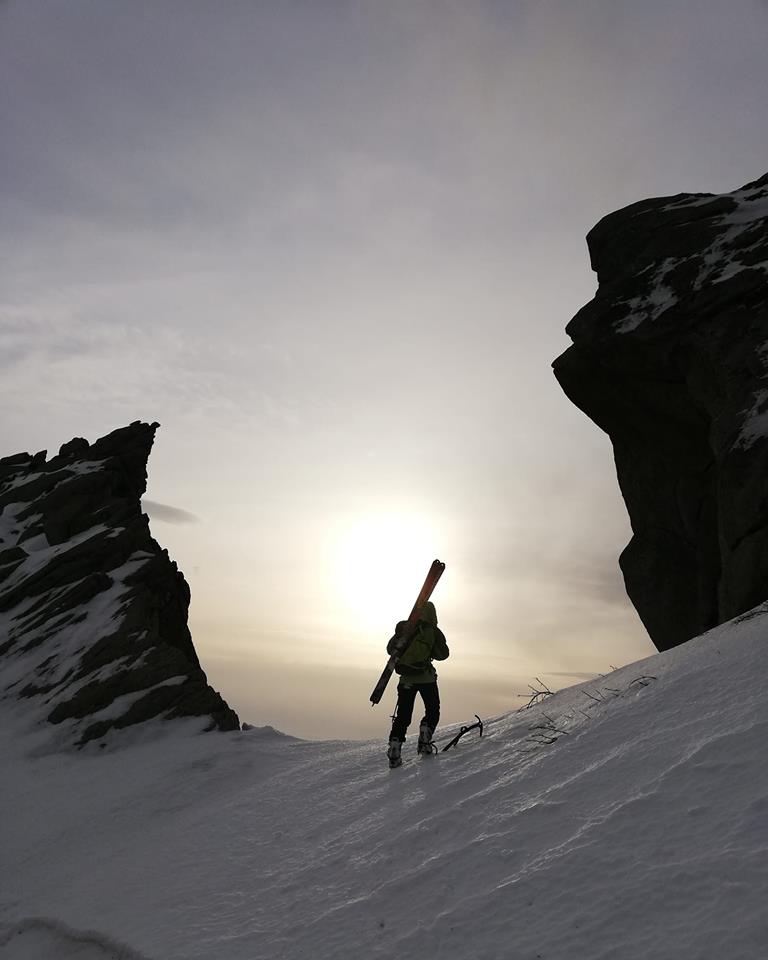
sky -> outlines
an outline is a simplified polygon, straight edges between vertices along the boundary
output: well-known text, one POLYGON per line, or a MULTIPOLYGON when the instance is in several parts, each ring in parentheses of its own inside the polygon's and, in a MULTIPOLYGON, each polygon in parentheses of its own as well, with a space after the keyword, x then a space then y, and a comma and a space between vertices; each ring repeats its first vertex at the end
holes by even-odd
POLYGON ((609 440, 560 392, 549 365, 569 344, 563 327, 596 289, 583 236, 604 214, 647 196, 732 190, 768 171, 768 4, 759 0, 646 0, 472 0, 280 0, 105 0, 0 0, 0 455, 58 447, 73 436, 97 437, 137 419, 159 422, 145 503, 154 535, 180 565, 192 588, 190 628, 209 679, 246 721, 311 738, 386 736, 395 686, 376 709, 368 703, 394 622, 407 615, 433 558, 448 564, 433 598, 452 653, 438 673, 446 722, 513 710, 537 676, 556 689, 654 651, 625 594, 616 558, 631 535, 616 482, 609 440))

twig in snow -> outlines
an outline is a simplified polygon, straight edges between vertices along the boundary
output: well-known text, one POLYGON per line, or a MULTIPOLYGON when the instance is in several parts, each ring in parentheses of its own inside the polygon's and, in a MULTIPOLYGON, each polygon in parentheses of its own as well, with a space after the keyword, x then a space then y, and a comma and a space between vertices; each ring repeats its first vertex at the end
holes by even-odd
POLYGON ((544 722, 540 722, 529 727, 533 734, 526 739, 530 742, 537 744, 546 745, 553 743, 562 735, 568 735, 568 731, 558 727, 554 719, 544 714, 544 722))
POLYGON ((606 699, 601 695, 599 691, 597 691, 597 697, 587 691, 583 691, 581 692, 591 700, 597 703, 602 703, 606 699))
POLYGON ((529 684, 530 694, 521 694, 517 697, 529 697, 528 702, 519 709, 524 710, 529 709, 537 703, 549 696, 553 695, 553 691, 550 690, 547 685, 543 683, 540 678, 536 677, 536 681, 539 685, 539 689, 529 684))

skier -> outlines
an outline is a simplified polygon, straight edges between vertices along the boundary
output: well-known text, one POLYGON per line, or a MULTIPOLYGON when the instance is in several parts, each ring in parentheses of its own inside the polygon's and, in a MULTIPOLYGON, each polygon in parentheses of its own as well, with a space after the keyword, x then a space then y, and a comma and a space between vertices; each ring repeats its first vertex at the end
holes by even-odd
MULTIPOLYGON (((422 607, 412 641, 398 660, 395 669, 400 676, 397 690, 398 698, 389 740, 388 755, 390 768, 402 765, 401 748, 408 727, 411 721, 416 695, 420 694, 425 706, 425 714, 421 721, 417 750, 420 755, 433 753, 432 737, 439 720, 440 704, 436 673, 431 660, 446 660, 449 655, 449 649, 444 635, 437 625, 437 616, 434 604, 428 600, 422 607)), ((387 646, 387 653, 392 654, 398 639, 405 627, 406 622, 401 620, 387 646)))

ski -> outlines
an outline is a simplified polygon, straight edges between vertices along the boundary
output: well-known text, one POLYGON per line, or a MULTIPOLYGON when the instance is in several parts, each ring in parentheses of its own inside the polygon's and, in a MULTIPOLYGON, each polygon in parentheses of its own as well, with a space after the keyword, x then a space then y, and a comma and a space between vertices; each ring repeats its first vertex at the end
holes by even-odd
POLYGON ((432 564, 409 617, 402 635, 399 640, 369 698, 372 705, 379 703, 400 656, 404 653, 412 639, 423 606, 430 597, 445 568, 445 564, 436 559, 432 564))

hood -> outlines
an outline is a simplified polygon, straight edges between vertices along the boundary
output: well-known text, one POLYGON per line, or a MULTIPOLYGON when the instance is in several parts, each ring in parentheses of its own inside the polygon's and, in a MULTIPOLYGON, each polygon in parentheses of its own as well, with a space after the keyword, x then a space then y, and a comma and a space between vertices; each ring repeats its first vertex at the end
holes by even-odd
POLYGON ((429 623, 433 625, 437 625, 437 615, 435 606, 431 601, 427 601, 423 606, 419 618, 420 620, 429 623))

